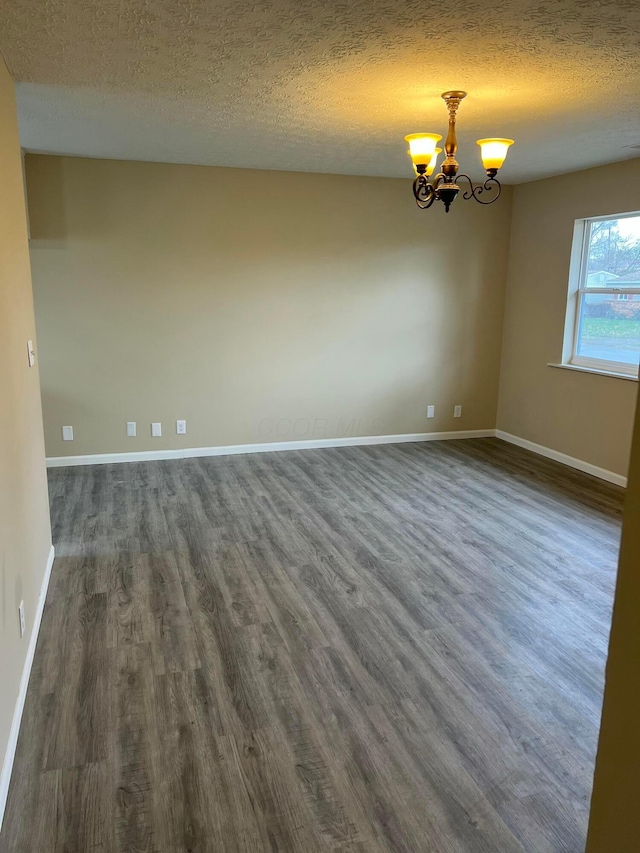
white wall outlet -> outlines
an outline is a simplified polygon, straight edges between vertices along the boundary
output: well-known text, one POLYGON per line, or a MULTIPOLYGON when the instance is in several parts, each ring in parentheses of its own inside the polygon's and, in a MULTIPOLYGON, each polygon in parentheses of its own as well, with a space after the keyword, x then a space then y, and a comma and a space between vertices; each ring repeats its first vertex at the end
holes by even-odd
POLYGON ((65 425, 67 426, 62 426, 62 437, 63 441, 73 441, 74 439, 73 426, 69 425, 65 425))
POLYGON ((162 434, 162 426, 160 422, 156 422, 151 424, 151 433, 152 437, 160 437, 162 434))
POLYGON ((434 418, 435 416, 435 406, 433 405, 428 405, 427 408, 427 418, 434 418))
POLYGON ((126 433, 128 437, 136 437, 137 433, 137 427, 136 422, 127 422, 126 429, 126 433))
POLYGON ((35 367, 35 351, 33 341, 29 340, 27 344, 28 354, 28 363, 29 367, 35 367))
POLYGON ((460 405, 455 405, 454 408, 454 418, 458 418, 462 416, 462 406, 460 405))
POLYGON ((187 431, 186 424, 186 420, 176 420, 176 433, 179 435, 185 435, 187 431))
POLYGON ((26 629, 25 614, 24 605, 24 601, 21 601, 18 608, 19 612, 19 618, 20 636, 23 637, 25 633, 26 629))

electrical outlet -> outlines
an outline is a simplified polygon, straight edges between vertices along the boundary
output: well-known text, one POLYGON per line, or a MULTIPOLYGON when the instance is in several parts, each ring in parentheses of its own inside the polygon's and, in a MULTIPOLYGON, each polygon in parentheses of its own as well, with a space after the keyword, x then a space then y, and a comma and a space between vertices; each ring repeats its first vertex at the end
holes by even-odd
POLYGON ((25 615, 24 605, 24 601, 21 601, 18 609, 19 611, 19 616, 20 636, 23 637, 25 633, 26 628, 25 615))
POLYGON ((63 441, 73 441, 74 437, 73 426, 67 425, 62 427, 62 437, 63 441))
POLYGON ((176 420, 176 433, 179 435, 185 435, 187 431, 186 420, 176 420))
POLYGON ((136 437, 137 433, 137 427, 136 422, 127 422, 126 427, 126 431, 127 437, 136 437))
POLYGON ((29 367, 35 367, 35 352, 34 348, 33 341, 29 340, 27 345, 28 353, 28 363, 29 367))
POLYGON ((151 433, 152 437, 160 437, 162 434, 162 426, 160 422, 156 422, 151 424, 151 433))
POLYGON ((435 416, 435 406, 433 405, 428 405, 427 408, 427 418, 434 418, 435 416))
POLYGON ((458 418, 462 416, 462 406, 460 405, 455 405, 454 408, 454 418, 458 418))

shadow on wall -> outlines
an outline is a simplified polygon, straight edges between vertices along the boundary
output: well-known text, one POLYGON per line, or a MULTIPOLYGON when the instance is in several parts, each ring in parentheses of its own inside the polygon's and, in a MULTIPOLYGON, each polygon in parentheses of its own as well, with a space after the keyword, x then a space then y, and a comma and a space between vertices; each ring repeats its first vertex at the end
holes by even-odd
POLYGON ((42 178, 40 172, 43 162, 40 158, 27 155, 28 165, 26 171, 27 199, 37 197, 38 204, 28 204, 29 232, 31 244, 46 240, 49 248, 57 242, 63 245, 67 237, 67 225, 62 158, 52 157, 46 159, 46 179, 42 178))
POLYGON ((61 441, 62 425, 72 425, 74 429, 74 442, 64 443, 64 448, 73 454, 78 444, 83 438, 82 432, 77 425, 91 418, 102 419, 109 414, 109 408, 106 401, 103 411, 97 411, 90 406, 85 405, 76 394, 52 391, 43 384, 41 388, 41 396, 45 434, 45 443, 61 441))

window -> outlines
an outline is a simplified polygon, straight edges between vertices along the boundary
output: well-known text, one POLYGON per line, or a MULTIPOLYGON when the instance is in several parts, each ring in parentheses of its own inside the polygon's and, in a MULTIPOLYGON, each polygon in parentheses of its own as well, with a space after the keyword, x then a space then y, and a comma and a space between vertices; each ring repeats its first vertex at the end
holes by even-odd
POLYGON ((605 372, 638 376, 638 365, 640 358, 640 213, 612 217, 578 220, 576 224, 571 268, 570 287, 563 363, 573 366, 589 368, 605 372))

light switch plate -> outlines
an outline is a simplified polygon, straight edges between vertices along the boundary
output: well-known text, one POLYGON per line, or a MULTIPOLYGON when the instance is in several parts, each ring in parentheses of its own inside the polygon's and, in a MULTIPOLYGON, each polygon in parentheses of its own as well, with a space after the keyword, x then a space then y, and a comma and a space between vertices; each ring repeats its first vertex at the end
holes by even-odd
POLYGON ((137 433, 137 427, 136 422, 127 422, 126 429, 126 433, 128 437, 136 437, 137 433))
POLYGON ((162 426, 160 422, 155 422, 151 424, 151 433, 152 437, 160 437, 162 434, 162 426))
POLYGON ((62 437, 63 441, 73 441, 74 439, 73 426, 67 425, 62 427, 62 437))
POLYGON ((27 345, 28 351, 28 361, 29 367, 35 367, 35 352, 33 342, 32 340, 29 340, 27 345))

